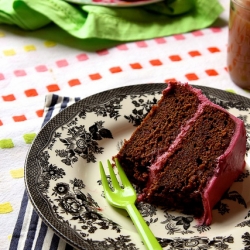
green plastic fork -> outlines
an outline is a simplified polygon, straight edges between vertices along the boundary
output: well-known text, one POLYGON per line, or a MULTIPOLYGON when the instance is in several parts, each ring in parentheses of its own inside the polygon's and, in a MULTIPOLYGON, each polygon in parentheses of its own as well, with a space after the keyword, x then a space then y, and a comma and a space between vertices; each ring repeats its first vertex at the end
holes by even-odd
POLYGON ((111 190, 108 182, 106 176, 103 166, 102 162, 99 163, 101 178, 105 196, 106 200, 108 201, 110 205, 120 208, 125 209, 128 213, 142 238, 143 241, 149 250, 162 250, 162 248, 143 218, 140 213, 137 209, 135 205, 136 197, 136 193, 134 189, 128 179, 121 166, 117 159, 115 159, 116 166, 122 183, 123 187, 121 187, 117 179, 112 166, 108 159, 108 166, 112 184, 114 190, 111 190))

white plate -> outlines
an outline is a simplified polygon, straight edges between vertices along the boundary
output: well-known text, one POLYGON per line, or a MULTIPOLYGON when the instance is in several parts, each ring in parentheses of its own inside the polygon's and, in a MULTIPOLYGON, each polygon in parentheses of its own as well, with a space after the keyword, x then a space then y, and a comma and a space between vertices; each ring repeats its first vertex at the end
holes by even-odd
MULTIPOLYGON (((103 160, 103 164, 117 153, 124 138, 129 138, 135 127, 143 118, 154 103, 159 99, 161 92, 166 86, 165 84, 142 84, 115 89, 97 94, 80 101, 70 106, 49 121, 42 129, 34 141, 26 160, 25 177, 26 186, 32 203, 44 222, 69 243, 78 249, 127 249, 132 250, 145 248, 142 244, 140 238, 126 212, 109 206, 104 197, 100 179, 98 162, 103 160)), ((250 185, 249 168, 249 160, 246 155, 247 166, 245 171, 224 196, 213 211, 213 221, 211 226, 197 226, 196 222, 193 217, 174 211, 165 211, 157 207, 145 203, 141 203, 137 206, 164 249, 245 249, 249 249, 250 239, 249 229, 250 221, 250 204, 249 189, 250 185)), ((211 88, 195 86, 202 89, 205 95, 214 102, 229 110, 230 112, 244 120, 249 135, 250 129, 250 100, 241 96, 211 88)), ((247 145, 249 150, 249 139, 247 145)))
POLYGON ((120 0, 67 0, 67 2, 69 2, 79 4, 84 4, 99 5, 113 7, 129 7, 145 5, 160 2, 164 0, 126 0, 128 1, 122 0, 124 1, 120 0))

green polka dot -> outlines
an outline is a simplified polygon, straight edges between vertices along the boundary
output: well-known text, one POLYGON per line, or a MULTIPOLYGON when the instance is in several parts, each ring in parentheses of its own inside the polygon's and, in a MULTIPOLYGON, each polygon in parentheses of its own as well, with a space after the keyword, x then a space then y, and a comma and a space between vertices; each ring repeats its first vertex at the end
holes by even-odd
POLYGON ((23 137, 25 141, 26 144, 31 144, 34 139, 36 135, 36 133, 26 133, 28 134, 24 134, 23 137))
POLYGON ((0 140, 0 148, 4 149, 5 148, 13 148, 14 147, 14 143, 13 143, 12 139, 4 139, 0 140))
POLYGON ((235 90, 231 89, 227 89, 226 91, 231 93, 236 94, 235 90))

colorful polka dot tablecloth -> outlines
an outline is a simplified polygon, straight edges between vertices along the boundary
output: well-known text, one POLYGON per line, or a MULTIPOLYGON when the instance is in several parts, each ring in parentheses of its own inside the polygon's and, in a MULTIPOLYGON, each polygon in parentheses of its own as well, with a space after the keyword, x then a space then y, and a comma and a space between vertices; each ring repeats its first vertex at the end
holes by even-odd
MULTIPOLYGON (((50 106, 45 106, 45 99, 50 100, 51 96, 58 95, 57 100, 54 106, 59 105, 59 110, 77 100, 105 90, 130 85, 148 83, 163 83, 173 79, 195 85, 201 85, 224 90, 250 97, 248 92, 236 86, 229 78, 226 62, 228 27, 229 1, 220 0, 225 10, 213 26, 203 29, 170 36, 115 45, 111 48, 99 50, 92 52, 85 50, 82 42, 52 24, 37 31, 26 32, 14 26, 0 25, 0 168, 1 172, 0 183, 0 249, 8 249, 12 239, 11 249, 50 249, 51 243, 54 239, 53 249, 71 249, 65 242, 61 241, 57 238, 47 239, 47 243, 40 248, 36 248, 36 244, 28 244, 27 235, 19 234, 20 238, 13 240, 13 232, 17 221, 20 208, 24 195, 25 188, 24 181, 24 169, 25 159, 31 144, 39 131, 47 115, 50 111, 50 106), (52 35, 55 28, 58 37, 52 35)), ((28 225, 24 225, 20 232, 24 232, 28 225)))

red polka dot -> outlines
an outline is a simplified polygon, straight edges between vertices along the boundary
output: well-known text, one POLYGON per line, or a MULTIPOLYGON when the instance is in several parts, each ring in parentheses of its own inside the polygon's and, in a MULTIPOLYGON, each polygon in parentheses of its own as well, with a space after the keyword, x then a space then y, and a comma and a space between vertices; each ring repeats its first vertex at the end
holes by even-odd
POLYGON ((31 97, 39 95, 38 94, 36 90, 37 89, 27 89, 29 90, 25 90, 24 92, 27 97, 31 97))
POLYGON ((190 73, 185 75, 187 79, 191 81, 196 80, 198 80, 199 79, 197 75, 194 73, 190 73))
POLYGON ((221 51, 216 47, 209 47, 208 50, 212 53, 216 53, 221 51))
POLYGON ((109 54, 109 51, 106 49, 102 50, 100 50, 96 52, 97 54, 101 56, 109 54))
POLYGON ((174 61, 181 61, 182 60, 180 56, 178 55, 173 55, 168 57, 171 59, 169 60, 174 61))
POLYGON ((82 53, 84 54, 79 54, 77 57, 78 61, 84 61, 89 59, 87 55, 87 54, 82 53))
POLYGON ((201 56, 201 53, 198 51, 191 51, 187 53, 192 57, 201 56))
POLYGON ((38 117, 42 117, 44 112, 44 110, 42 108, 41 110, 37 110, 36 113, 38 117))
POLYGON ((218 27, 212 27, 211 30, 212 32, 217 33, 222 31, 222 29, 218 27))
POLYGON ((4 75, 0 73, 0 80, 4 80, 5 79, 4 75))
POLYGON ((217 76, 218 74, 219 73, 215 70, 213 69, 209 69, 204 71, 206 72, 208 76, 217 76))
POLYGON ((36 67, 35 68, 37 72, 44 72, 48 71, 47 67, 44 65, 40 65, 36 67))
POLYGON ((176 40, 184 40, 185 38, 185 36, 181 34, 178 34, 173 36, 176 40))
POLYGON ((178 81, 174 78, 170 78, 165 80, 166 83, 170 82, 174 82, 178 81))
POLYGON ((136 42, 136 45, 141 48, 143 48, 148 47, 147 43, 144 41, 138 41, 140 42, 136 42))
POLYGON ((202 31, 199 30, 197 31, 192 32, 193 35, 196 36, 200 36, 204 35, 202 31))
POLYGON ((68 84, 72 87, 77 85, 81 85, 81 83, 79 79, 70 79, 72 80, 68 81, 68 84))
POLYGON ((122 44, 115 47, 118 49, 121 50, 128 50, 128 48, 126 44, 122 44))
POLYGON ((12 101, 16 100, 15 96, 12 94, 8 94, 10 95, 2 96, 2 97, 4 101, 12 101))
POLYGON ((142 67, 140 63, 134 63, 129 65, 132 67, 130 68, 135 69, 142 69, 142 67))
POLYGON ((228 68, 227 67, 223 68, 226 69, 224 70, 228 72, 228 68))
POLYGON ((102 76, 98 73, 94 74, 89 75, 90 79, 93 80, 98 80, 102 78, 102 76))
POLYGON ((156 43, 161 44, 167 43, 165 42, 167 41, 163 38, 158 38, 154 39, 156 43))
POLYGON ((15 122, 19 122, 27 120, 25 115, 20 115, 18 116, 14 116, 12 117, 15 122))
POLYGON ((64 67, 68 66, 68 64, 67 60, 63 59, 63 60, 56 61, 57 66, 60 67, 64 67))
POLYGON ((113 67, 109 69, 111 73, 117 73, 122 72, 122 70, 118 65, 117 67, 113 67))
POLYGON ((3 123, 0 119, 0 126, 4 125, 3 124, 3 123))
POLYGON ((155 60, 150 60, 150 64, 153 66, 161 66, 162 64, 162 62, 158 59, 153 59, 155 60))
POLYGON ((14 72, 15 76, 19 77, 27 75, 25 74, 27 73, 23 70, 15 70, 14 72))
POLYGON ((52 85, 48 85, 47 88, 49 92, 59 91, 60 89, 58 85, 56 84, 50 84, 52 85))

